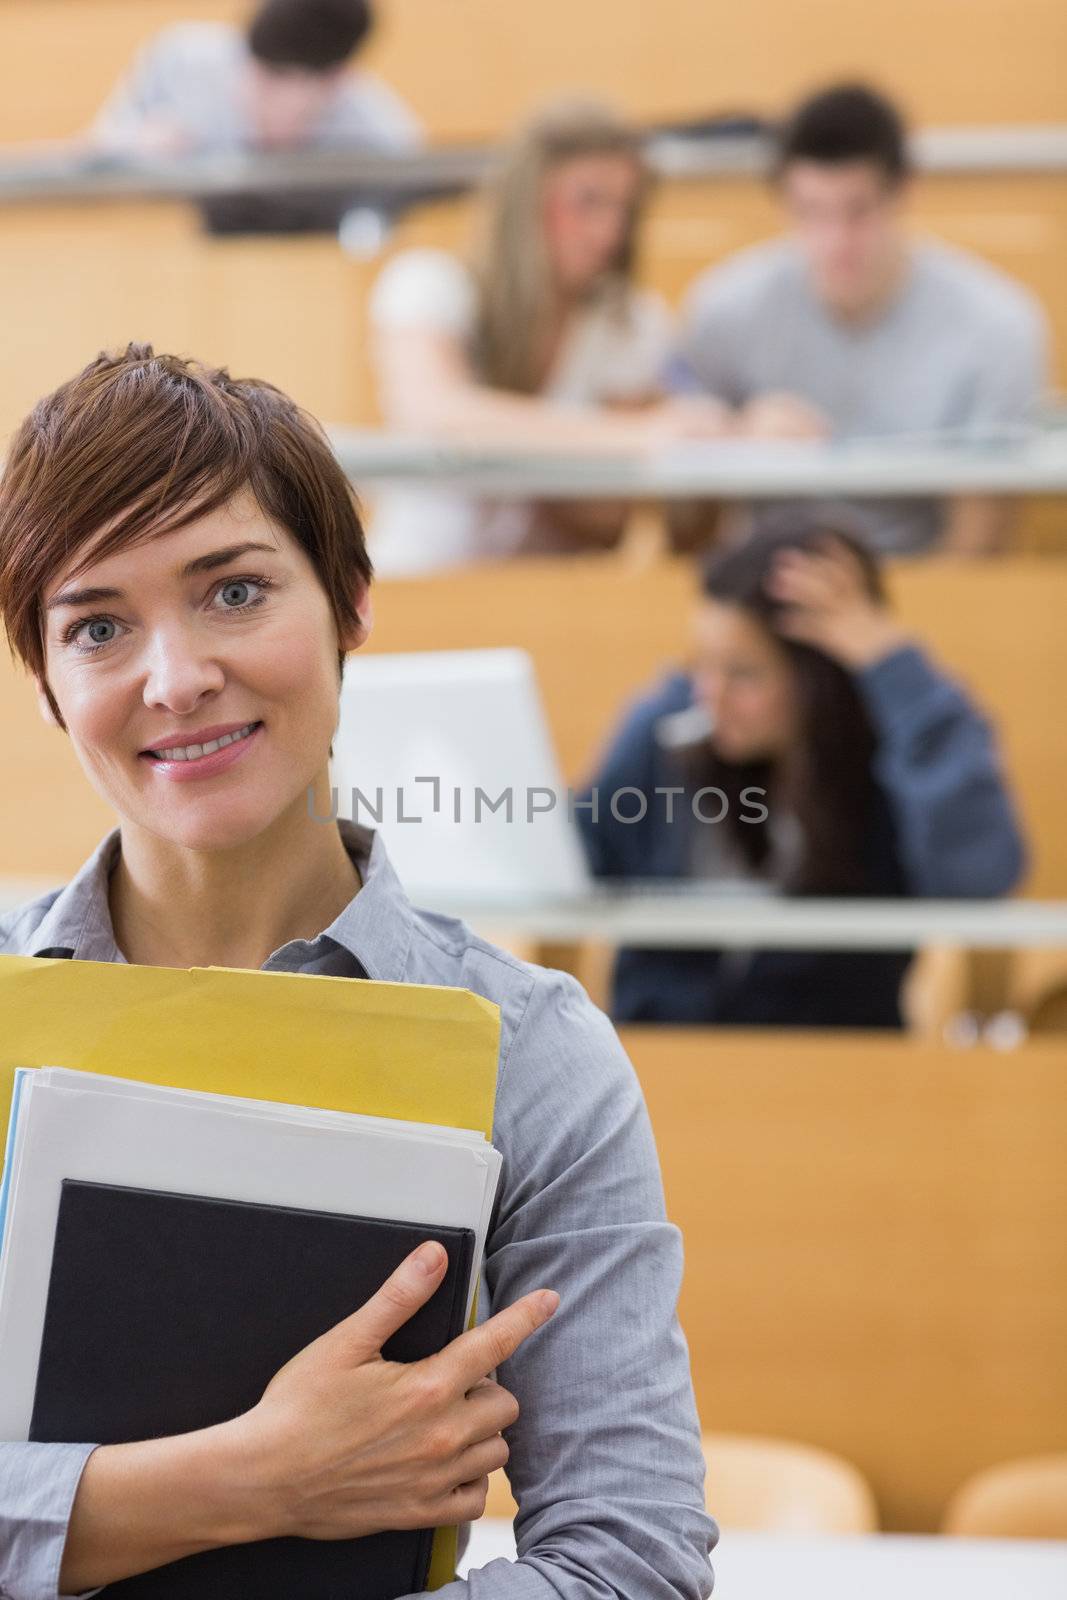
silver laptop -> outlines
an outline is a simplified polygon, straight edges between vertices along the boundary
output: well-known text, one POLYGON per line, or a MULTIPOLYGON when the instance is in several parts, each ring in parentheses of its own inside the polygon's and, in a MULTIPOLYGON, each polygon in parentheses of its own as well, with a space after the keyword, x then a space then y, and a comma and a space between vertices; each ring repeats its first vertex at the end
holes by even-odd
POLYGON ((330 779, 337 791, 337 814, 381 830, 397 873, 411 897, 435 905, 569 899, 589 893, 591 881, 543 711, 530 655, 518 648, 352 656, 346 661, 330 779))

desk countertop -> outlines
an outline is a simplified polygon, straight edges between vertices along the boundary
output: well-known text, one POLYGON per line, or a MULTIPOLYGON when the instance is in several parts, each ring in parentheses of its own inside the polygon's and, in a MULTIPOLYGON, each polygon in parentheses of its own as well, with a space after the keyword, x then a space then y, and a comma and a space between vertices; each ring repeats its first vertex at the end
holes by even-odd
MULTIPOLYGON (((725 1532, 713 1555, 716 1600, 841 1600, 985 1600, 1062 1600, 1067 1591, 1067 1542, 1015 1540, 981 1540, 902 1535, 829 1536, 725 1532)), ((515 1559, 515 1545, 510 1523, 485 1518, 471 1529, 471 1540, 460 1570, 461 1576, 495 1558, 515 1559)))

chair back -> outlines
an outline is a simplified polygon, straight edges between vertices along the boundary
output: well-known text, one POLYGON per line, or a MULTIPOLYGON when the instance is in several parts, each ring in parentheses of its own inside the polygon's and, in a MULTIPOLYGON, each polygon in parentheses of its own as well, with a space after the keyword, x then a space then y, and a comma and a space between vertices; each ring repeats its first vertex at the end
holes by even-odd
POLYGON ((948 1503, 941 1531, 957 1536, 1067 1540, 1067 1453, 1034 1456, 1006 1462, 974 1475, 964 1483, 948 1503))

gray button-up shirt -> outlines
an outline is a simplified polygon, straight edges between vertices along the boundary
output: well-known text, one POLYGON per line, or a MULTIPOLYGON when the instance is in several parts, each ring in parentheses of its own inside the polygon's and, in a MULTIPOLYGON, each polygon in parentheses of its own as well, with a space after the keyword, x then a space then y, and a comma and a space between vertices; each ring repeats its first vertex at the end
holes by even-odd
MULTIPOLYGON (((569 976, 522 962, 476 937, 461 921, 413 908, 390 865, 380 834, 337 819, 364 886, 317 939, 291 941, 270 954, 263 969, 466 987, 500 1006, 501 1040, 494 1142, 504 1158, 501 1188, 486 1247, 481 1315, 506 1305, 537 1286, 559 1290, 560 1309, 498 1373, 520 1402, 522 1415, 509 1433, 509 1472, 517 1502, 518 1562, 498 1560, 437 1592, 442 1600, 706 1600, 713 1583, 708 1557, 718 1533, 704 1506, 702 1454, 685 1341, 675 1314, 683 1264, 680 1234, 667 1221, 654 1143, 637 1077, 609 1021, 569 976)), ((0 1592, 15 1600, 55 1600, 70 1511, 83 1467, 94 1444, 0 1443, 0 1592)), ((70 884, 0 918, 0 954, 70 953, 77 959, 124 962, 111 925, 107 882, 121 845, 117 827, 104 839, 70 884)))

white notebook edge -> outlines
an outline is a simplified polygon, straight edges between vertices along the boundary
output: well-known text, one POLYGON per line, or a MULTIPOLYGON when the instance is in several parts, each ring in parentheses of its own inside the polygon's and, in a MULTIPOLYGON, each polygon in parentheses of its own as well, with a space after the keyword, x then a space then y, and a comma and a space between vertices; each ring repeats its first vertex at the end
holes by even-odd
MULTIPOLYGON (((482 1269, 487 1234, 503 1159, 478 1130, 459 1130, 459 1139, 423 1138, 403 1124, 390 1134, 366 1125, 390 1122, 349 1113, 325 1113, 326 1122, 286 1117, 285 1107, 275 1102, 240 1103, 236 1098, 169 1089, 125 1079, 102 1081, 103 1075, 74 1073, 67 1069, 18 1069, 23 1072, 11 1144, 12 1154, 3 1257, 0 1261, 0 1346, 10 1353, 7 1383, 0 1377, 0 1437, 27 1437, 49 1274, 38 1260, 36 1292, 26 1293, 26 1247, 8 1247, 18 1232, 20 1212, 41 1223, 39 1231, 54 1239, 61 1175, 50 1174, 48 1194, 23 1203, 23 1153, 36 1128, 46 1126, 50 1108, 62 1106, 74 1150, 77 1107, 83 1106, 89 1122, 108 1113, 131 1127, 138 1117, 159 1120, 167 1111, 188 1119, 188 1130, 198 1122, 247 1140, 256 1134, 306 1154, 311 1173, 321 1164, 324 1140, 331 1148, 335 1163, 346 1145, 385 1155, 389 1145, 400 1144, 410 1156, 421 1146, 423 1162, 445 1164, 467 1157, 479 1171, 480 1205, 458 1222, 475 1232, 475 1253, 467 1291, 465 1320, 469 1321, 482 1269), (21 1298, 19 1309, 12 1309, 16 1290, 21 1298)), ((269 1198, 262 1191, 253 1203, 278 1203, 300 1208, 388 1216, 413 1209, 396 1219, 433 1225, 432 1205, 410 1207, 374 1198, 349 1206, 319 1199, 293 1199, 291 1190, 284 1198, 269 1198)), ((180 1181, 154 1179, 148 1168, 133 1161, 137 1186, 241 1200, 228 1178, 180 1181)), ((122 1159, 98 1164, 87 1154, 62 1176, 88 1176, 87 1181, 122 1182, 122 1159)), ((146 1152, 138 1145, 138 1160, 146 1152)))

